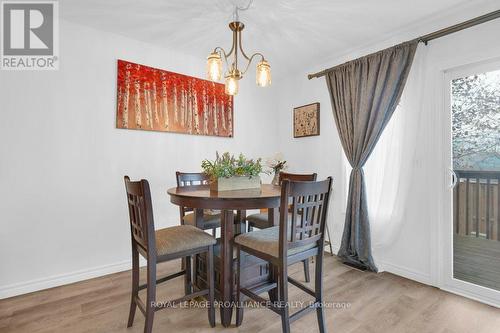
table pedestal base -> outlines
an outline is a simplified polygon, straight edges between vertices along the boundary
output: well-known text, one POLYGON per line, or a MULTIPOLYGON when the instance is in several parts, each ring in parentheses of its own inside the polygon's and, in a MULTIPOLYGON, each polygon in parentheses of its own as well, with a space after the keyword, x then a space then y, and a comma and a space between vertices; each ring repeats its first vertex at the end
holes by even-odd
MULTIPOLYGON (((262 260, 242 252, 241 255, 245 256, 243 261, 244 265, 242 272, 241 280, 244 287, 249 287, 261 284, 269 280, 271 276, 269 269, 268 262, 262 260)), ((236 286, 236 281, 233 273, 232 281, 231 296, 228 301, 223 299, 221 291, 221 276, 220 239, 218 243, 214 248, 215 258, 215 272, 216 298, 220 303, 221 321, 223 326, 227 327, 231 324, 232 312, 234 306, 233 302, 235 298, 236 286), (224 302, 228 302, 229 307, 224 306, 224 302)), ((205 254, 196 255, 195 262, 195 272, 194 282, 197 288, 201 289, 206 288, 207 283, 206 280, 207 273, 206 256, 205 254)), ((236 266, 237 264, 235 252, 233 258, 233 272, 236 272, 236 266)))

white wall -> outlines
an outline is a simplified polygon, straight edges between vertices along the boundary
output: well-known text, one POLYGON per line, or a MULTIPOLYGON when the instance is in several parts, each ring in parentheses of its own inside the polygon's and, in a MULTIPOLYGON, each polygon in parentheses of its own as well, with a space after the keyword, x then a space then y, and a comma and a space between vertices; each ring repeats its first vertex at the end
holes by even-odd
POLYGON ((334 181, 333 192, 328 219, 334 250, 336 252, 340 243, 345 214, 345 208, 342 204, 345 200, 342 191, 345 185, 342 164, 343 153, 331 110, 330 99, 324 78, 309 81, 303 73, 289 77, 285 80, 275 83, 279 87, 278 102, 278 109, 280 113, 280 125, 279 129, 280 135, 280 149, 288 163, 288 172, 306 173, 317 172, 320 180, 332 175, 334 181), (320 102, 320 136, 293 138, 293 108, 314 102, 320 102))
POLYGON ((249 156, 264 157, 272 155, 277 149, 277 115, 274 104, 273 87, 266 89, 256 87, 252 78, 243 79, 239 95, 235 98, 234 119, 234 138, 222 138, 154 132, 115 129, 116 95, 116 62, 118 58, 198 77, 204 77, 204 59, 194 58, 120 36, 61 21, 60 32, 60 70, 48 72, 0 72, 0 157, 0 209, 2 213, 2 227, 0 231, 0 298, 31 291, 128 268, 130 256, 130 239, 123 176, 128 173, 133 179, 144 178, 150 180, 157 228, 178 224, 178 208, 170 203, 166 190, 175 185, 175 170, 199 171, 202 158, 214 158, 215 151, 243 152, 249 156))
MULTIPOLYGON (((401 227, 395 241, 388 246, 378 249, 373 253, 380 270, 384 270, 432 285, 439 285, 438 277, 440 268, 438 254, 441 250, 441 240, 438 235, 439 224, 451 222, 441 220, 442 210, 440 193, 444 179, 449 176, 448 171, 442 168, 443 153, 441 145, 443 128, 440 115, 444 112, 443 105, 444 92, 443 79, 445 70, 455 67, 500 57, 500 46, 498 39, 500 28, 500 19, 433 41, 427 46, 420 44, 419 48, 427 48, 426 87, 421 108, 414 111, 422 113, 423 125, 417 141, 419 145, 414 163, 418 171, 413 182, 414 186, 410 199, 411 204, 406 207, 401 227)), ((331 174, 334 178, 334 200, 330 220, 335 248, 339 247, 344 222, 346 178, 345 158, 342 151, 333 118, 325 78, 308 80, 306 74, 326 68, 432 31, 436 25, 429 23, 425 30, 420 29, 404 32, 384 42, 349 51, 324 64, 292 74, 282 82, 277 82, 280 88, 278 103, 280 114, 280 150, 284 151, 293 171, 304 171, 317 170, 322 178, 331 174), (321 136, 298 139, 292 139, 291 120, 293 107, 314 102, 321 102, 321 136)), ((495 8, 475 8, 468 11, 462 11, 455 18, 443 19, 439 22, 439 26, 446 26, 481 14, 495 8)))

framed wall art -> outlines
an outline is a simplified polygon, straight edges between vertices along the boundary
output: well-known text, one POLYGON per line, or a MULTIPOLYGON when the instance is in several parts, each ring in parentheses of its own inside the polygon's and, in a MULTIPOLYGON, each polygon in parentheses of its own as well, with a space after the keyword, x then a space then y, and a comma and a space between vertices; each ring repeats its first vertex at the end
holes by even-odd
POLYGON ((117 128, 180 133, 212 136, 233 137, 233 98, 225 93, 223 84, 133 63, 126 61, 118 60, 117 85, 117 101, 116 124, 117 128))
POLYGON ((320 135, 320 102, 310 104, 294 108, 293 111, 293 132, 294 138, 306 137, 311 136, 316 136, 320 135))

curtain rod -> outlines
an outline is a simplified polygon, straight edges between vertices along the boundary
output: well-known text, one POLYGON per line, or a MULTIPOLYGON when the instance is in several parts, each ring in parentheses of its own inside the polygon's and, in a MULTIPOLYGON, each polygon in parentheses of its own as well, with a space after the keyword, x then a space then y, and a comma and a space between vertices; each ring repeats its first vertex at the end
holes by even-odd
MULTIPOLYGON (((486 14, 469 20, 434 32, 424 35, 416 39, 420 42, 424 42, 426 46, 429 41, 446 36, 453 33, 487 22, 495 19, 500 18, 500 10, 497 10, 486 14)), ((313 74, 308 74, 308 79, 317 78, 322 77, 335 68, 339 65, 323 70, 313 74)))

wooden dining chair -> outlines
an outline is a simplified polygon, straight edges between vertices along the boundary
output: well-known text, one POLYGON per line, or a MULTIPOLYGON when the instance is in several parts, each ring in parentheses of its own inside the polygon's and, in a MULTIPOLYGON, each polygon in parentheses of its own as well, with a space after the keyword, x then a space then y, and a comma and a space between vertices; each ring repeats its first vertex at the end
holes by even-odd
POLYGON ((239 235, 235 239, 237 254, 237 269, 236 276, 237 284, 236 301, 238 305, 237 312, 237 326, 241 325, 243 317, 242 295, 267 306, 282 317, 282 332, 290 333, 290 323, 299 318, 306 313, 315 309, 317 313, 319 328, 321 333, 326 332, 323 307, 323 297, 322 274, 324 247, 324 234, 332 183, 332 178, 328 176, 327 180, 316 182, 297 182, 286 179, 282 182, 280 208, 280 224, 276 226, 239 235), (268 261, 278 269, 277 283, 270 282, 267 286, 258 285, 258 291, 247 288, 242 288, 240 278, 243 257, 241 251, 268 261), (314 290, 302 284, 298 281, 288 276, 287 267, 312 256, 316 256, 315 283, 314 290), (315 302, 290 315, 288 300, 288 281, 292 284, 315 298, 315 302), (279 302, 271 303, 257 294, 274 288, 278 289, 277 296, 279 302), (291 218, 289 218, 288 211, 290 211, 291 218))
MULTIPOLYGON (((221 219, 221 215, 219 211, 205 210, 199 210, 203 212, 202 225, 196 225, 195 214, 193 208, 189 207, 180 207, 180 219, 181 225, 186 224, 196 226, 204 230, 212 230, 212 235, 216 237, 216 229, 220 227, 221 219)), ((184 187, 200 185, 208 185, 209 179, 207 175, 203 173, 189 173, 176 171, 176 175, 177 187, 184 187)))
POLYGON ((210 325, 215 328, 214 289, 214 261, 213 248, 216 241, 212 236, 193 226, 183 225, 160 229, 155 231, 150 190, 148 182, 144 180, 132 182, 129 177, 124 176, 129 213, 132 245, 132 288, 130 309, 127 327, 132 327, 137 306, 146 317, 144 329, 145 333, 152 332, 154 313, 168 306, 177 304, 197 297, 206 295, 208 302, 208 316, 210 325), (185 284, 192 284, 192 277, 190 268, 156 280, 156 264, 163 262, 183 258, 187 263, 191 263, 191 256, 202 253, 206 253, 208 270, 208 288, 192 293, 171 301, 156 303, 156 285, 180 276, 185 275, 185 284), (139 286, 139 253, 147 260, 147 283, 139 286), (148 289, 145 304, 138 295, 141 289, 148 289))
MULTIPOLYGON (((262 212, 260 213, 254 214, 247 216, 248 226, 248 231, 251 231, 255 228, 261 229, 265 229, 273 226, 271 222, 269 221, 267 212, 262 212)), ((316 181, 317 175, 316 173, 308 174, 297 174, 281 172, 279 174, 279 184, 281 185, 284 179, 287 179, 293 181, 316 181)), ((310 277, 309 258, 303 260, 304 273, 306 282, 310 282, 310 277)))

